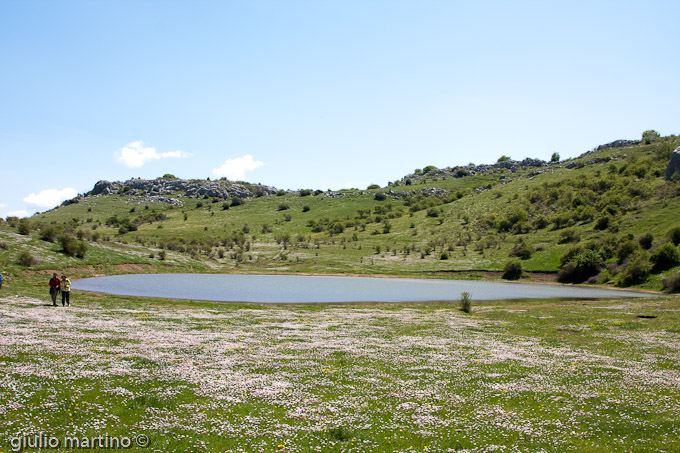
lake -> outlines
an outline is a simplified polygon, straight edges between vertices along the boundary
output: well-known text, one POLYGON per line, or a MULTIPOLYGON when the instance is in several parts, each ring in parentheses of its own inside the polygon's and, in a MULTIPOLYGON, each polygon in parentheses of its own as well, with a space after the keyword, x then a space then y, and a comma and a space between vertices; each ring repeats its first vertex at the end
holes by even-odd
POLYGON ((284 303, 379 302, 447 301, 459 300, 462 292, 469 291, 473 300, 498 300, 535 298, 542 299, 559 298, 580 299, 634 297, 650 297, 650 294, 601 288, 576 287, 563 285, 519 283, 469 280, 423 279, 320 276, 214 274, 131 274, 89 278, 73 281, 72 289, 117 295, 232 302, 284 303))

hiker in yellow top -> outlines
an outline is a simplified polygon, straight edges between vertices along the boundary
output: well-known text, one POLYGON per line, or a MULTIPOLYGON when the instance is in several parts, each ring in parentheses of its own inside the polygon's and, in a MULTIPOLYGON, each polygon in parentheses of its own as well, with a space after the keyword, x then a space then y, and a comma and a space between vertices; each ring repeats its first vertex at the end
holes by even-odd
POLYGON ((60 283, 60 287, 62 295, 62 306, 70 306, 70 291, 71 283, 69 279, 64 275, 62 275, 60 283))

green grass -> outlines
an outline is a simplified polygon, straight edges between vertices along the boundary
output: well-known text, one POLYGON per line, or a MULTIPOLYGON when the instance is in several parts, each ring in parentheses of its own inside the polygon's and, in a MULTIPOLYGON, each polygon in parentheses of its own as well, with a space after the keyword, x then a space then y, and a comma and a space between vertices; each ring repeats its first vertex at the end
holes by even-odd
POLYGON ((0 369, 5 379, 0 383, 0 451, 9 451, 7 439, 23 432, 40 432, 57 436, 148 435, 152 448, 167 451, 241 449, 247 451, 445 451, 451 449, 511 448, 526 451, 672 451, 679 448, 680 396, 676 385, 680 298, 578 302, 544 301, 476 304, 472 315, 462 313, 454 302, 450 305, 387 304, 352 307, 337 305, 304 307, 218 304, 156 300, 76 294, 71 309, 51 309, 40 299, 7 297, 1 300, 0 369))

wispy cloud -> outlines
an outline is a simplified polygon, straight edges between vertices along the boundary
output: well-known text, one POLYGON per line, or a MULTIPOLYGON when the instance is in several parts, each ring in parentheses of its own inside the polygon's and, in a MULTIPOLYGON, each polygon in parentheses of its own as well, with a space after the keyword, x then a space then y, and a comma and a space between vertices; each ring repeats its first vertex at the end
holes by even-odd
POLYGON ((149 161, 158 160, 165 158, 187 158, 191 156, 191 154, 178 150, 176 151, 162 153, 158 153, 154 147, 145 147, 143 141, 136 141, 128 144, 119 150, 115 152, 115 156, 118 162, 123 164, 129 168, 139 168, 149 161))
POLYGON ((8 207, 6 206, 8 205, 1 203, 0 203, 0 209, 8 207))
POLYGON ((211 171, 218 177, 225 177, 231 180, 244 180, 246 171, 252 171, 264 165, 263 161, 258 161, 254 160, 253 156, 249 154, 237 158, 231 159, 227 159, 223 165, 211 171))
POLYGON ((28 217, 29 213, 25 210, 17 210, 15 211, 11 211, 6 213, 5 217, 28 217))
POLYGON ((65 188, 61 190, 55 189, 47 189, 40 192, 38 194, 32 193, 23 199, 23 201, 31 205, 43 208, 51 208, 57 205, 63 201, 74 197, 78 194, 75 188, 65 188))

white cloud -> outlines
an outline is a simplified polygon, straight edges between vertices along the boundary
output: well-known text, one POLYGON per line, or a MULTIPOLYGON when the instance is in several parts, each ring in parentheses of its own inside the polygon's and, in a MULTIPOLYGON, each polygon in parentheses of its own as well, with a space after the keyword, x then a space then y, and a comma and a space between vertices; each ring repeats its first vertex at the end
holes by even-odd
POLYGON ((24 202, 36 206, 44 208, 50 208, 54 207, 65 200, 73 198, 78 194, 75 188, 66 188, 61 190, 53 189, 46 189, 37 194, 32 193, 23 199, 24 202))
POLYGON ((25 210, 17 210, 15 211, 7 212, 5 216, 6 217, 28 217, 29 215, 27 211, 25 210))
POLYGON ((137 168, 141 167, 146 163, 153 160, 157 160, 165 158, 186 158, 192 156, 189 154, 178 150, 176 151, 162 153, 158 153, 154 147, 145 147, 142 141, 136 141, 128 144, 116 152, 115 155, 117 162, 122 163, 129 168, 137 168))
POLYGON ((1 203, 0 203, 0 209, 8 207, 6 206, 8 205, 1 203))
POLYGON ((218 177, 225 177, 230 180, 244 180, 246 171, 252 171, 264 165, 264 163, 260 161, 255 161, 252 155, 249 154, 233 159, 227 159, 223 165, 211 171, 218 177))

